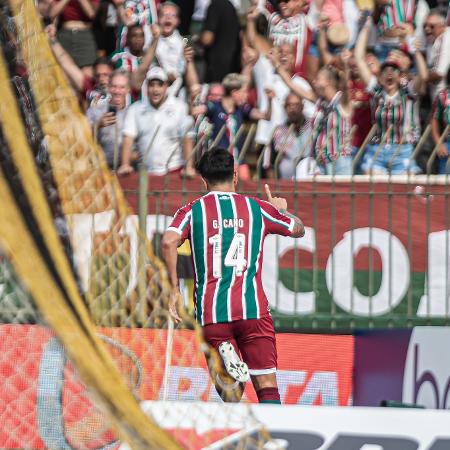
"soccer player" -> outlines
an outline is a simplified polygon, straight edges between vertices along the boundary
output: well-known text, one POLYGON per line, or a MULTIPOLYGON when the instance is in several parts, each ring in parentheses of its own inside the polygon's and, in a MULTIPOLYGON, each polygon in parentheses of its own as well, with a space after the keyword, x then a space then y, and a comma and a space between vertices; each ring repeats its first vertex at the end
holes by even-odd
MULTIPOLYGON (((163 236, 162 249, 172 285, 178 291, 177 264, 177 249, 186 239, 190 240, 195 271, 195 315, 203 330, 205 340, 220 353, 227 373, 237 382, 245 383, 250 376, 260 403, 281 403, 276 380, 277 354, 273 323, 262 282, 263 246, 266 235, 275 234, 301 238, 304 234, 304 227, 301 220, 287 211, 287 201, 283 198, 272 197, 269 187, 265 186, 268 202, 236 193, 237 173, 234 158, 227 150, 213 149, 203 154, 196 167, 209 193, 178 210, 170 226, 163 236)), ((170 312, 176 323, 181 320, 176 309, 181 295, 174 295, 170 305, 170 312)), ((215 379, 216 388, 221 395, 220 383, 215 379)))

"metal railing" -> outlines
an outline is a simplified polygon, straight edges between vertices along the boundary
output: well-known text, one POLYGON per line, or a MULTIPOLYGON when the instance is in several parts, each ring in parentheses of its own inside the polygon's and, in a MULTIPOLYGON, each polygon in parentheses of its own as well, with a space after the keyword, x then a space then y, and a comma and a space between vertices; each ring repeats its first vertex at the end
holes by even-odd
MULTIPOLYGON (((450 208, 449 169, 444 176, 432 175, 432 166, 440 145, 449 131, 448 127, 435 147, 428 161, 426 175, 416 175, 410 171, 403 175, 394 175, 390 169, 399 154, 401 142, 394 150, 388 164, 388 174, 380 175, 369 170, 367 175, 355 175, 357 165, 371 136, 376 131, 374 127, 353 160, 351 176, 344 176, 312 174, 299 180, 291 181, 282 180, 277 177, 269 182, 274 193, 287 198, 290 211, 302 218, 307 228, 306 236, 302 239, 267 237, 263 275, 267 294, 277 329, 287 330, 350 330, 360 327, 409 327, 420 324, 445 325, 450 324, 450 208)), ((154 219, 158 233, 163 233, 177 207, 205 193, 199 180, 189 180, 176 175, 162 177, 149 177, 138 187, 136 178, 121 180, 127 197, 139 196, 141 207, 148 208, 145 198, 150 199, 153 207, 144 212, 154 219)), ((239 192, 263 198, 265 180, 257 176, 253 181, 239 182, 239 192)), ((408 165, 421 151, 431 131, 427 126, 409 160, 408 165)), ((241 155, 251 147, 254 132, 254 127, 247 132, 241 155)), ((382 138, 373 157, 373 165, 380 156, 384 143, 382 138)), ((261 168, 264 156, 260 155, 256 166, 261 168)), ((279 157, 275 162, 274 172, 278 173, 279 157)), ((298 156, 306 152, 307 144, 298 156)), ((450 158, 446 168, 450 169, 450 158)))

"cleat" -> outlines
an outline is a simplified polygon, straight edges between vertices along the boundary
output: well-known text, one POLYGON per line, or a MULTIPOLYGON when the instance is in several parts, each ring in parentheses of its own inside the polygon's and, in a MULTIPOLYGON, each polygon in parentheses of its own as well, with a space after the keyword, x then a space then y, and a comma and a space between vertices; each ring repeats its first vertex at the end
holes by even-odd
POLYGON ((230 376, 234 379, 239 382, 244 383, 249 380, 250 376, 247 364, 240 359, 233 346, 230 342, 226 341, 219 344, 219 353, 224 363, 226 370, 230 376))

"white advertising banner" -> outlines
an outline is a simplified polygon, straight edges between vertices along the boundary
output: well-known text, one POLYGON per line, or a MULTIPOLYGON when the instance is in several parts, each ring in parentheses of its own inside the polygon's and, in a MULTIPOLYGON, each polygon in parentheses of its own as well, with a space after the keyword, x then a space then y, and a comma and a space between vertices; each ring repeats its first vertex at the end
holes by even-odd
MULTIPOLYGON (((179 402, 171 402, 169 409, 167 403, 155 402, 142 402, 142 409, 165 429, 178 428, 197 435, 202 442, 202 436, 223 430, 225 424, 232 429, 225 438, 204 448, 209 450, 220 449, 245 435, 257 432, 261 426, 265 426, 273 439, 265 445, 264 450, 284 449, 295 450, 450 450, 450 411, 396 408, 337 407, 309 407, 289 405, 261 405, 196 403, 193 409, 193 403, 179 402), (193 414, 194 411, 202 411, 201 415, 193 414)), ((128 446, 122 445, 120 450, 125 450, 128 446)))

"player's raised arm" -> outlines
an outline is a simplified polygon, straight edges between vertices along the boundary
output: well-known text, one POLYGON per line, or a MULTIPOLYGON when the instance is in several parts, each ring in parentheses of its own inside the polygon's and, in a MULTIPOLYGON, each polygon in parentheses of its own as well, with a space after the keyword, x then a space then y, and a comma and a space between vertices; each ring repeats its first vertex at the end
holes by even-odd
POLYGON ((265 190, 267 197, 267 201, 273 206, 277 209, 280 214, 289 218, 294 222, 293 226, 291 231, 290 236, 295 237, 303 237, 305 233, 305 229, 303 223, 300 218, 292 214, 287 211, 287 202, 285 198, 277 197, 273 197, 271 193, 270 188, 267 183, 265 186, 265 190))

